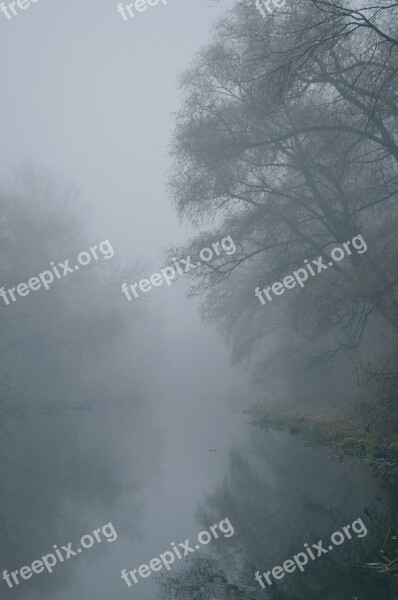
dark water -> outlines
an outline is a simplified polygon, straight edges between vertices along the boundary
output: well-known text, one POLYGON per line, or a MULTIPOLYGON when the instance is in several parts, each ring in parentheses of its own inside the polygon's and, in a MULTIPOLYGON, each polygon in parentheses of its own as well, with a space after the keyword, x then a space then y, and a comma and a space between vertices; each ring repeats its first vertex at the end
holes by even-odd
MULTIPOLYGON (((380 550, 388 528, 395 522, 396 490, 381 487, 354 459, 338 464, 331 461, 329 450, 308 448, 289 434, 262 431, 246 425, 242 415, 233 413, 220 404, 208 413, 209 421, 198 413, 190 413, 187 423, 186 455, 178 457, 178 448, 168 460, 171 471, 166 479, 171 482, 174 496, 189 498, 196 510, 192 512, 192 521, 185 513, 186 525, 180 529, 172 522, 168 532, 169 540, 176 540, 176 529, 181 532, 180 540, 191 534, 194 539, 199 530, 228 516, 236 534, 219 542, 210 542, 207 553, 200 552, 194 559, 185 559, 189 564, 181 565, 182 572, 169 583, 163 582, 161 593, 153 597, 172 598, 247 598, 268 597, 275 598, 376 599, 390 599, 398 597, 396 579, 378 573, 364 565, 380 561, 380 550), (268 571, 301 551, 305 542, 311 544, 323 539, 326 547, 332 533, 361 517, 368 533, 360 538, 355 535, 326 555, 309 562, 304 572, 291 573, 262 592, 254 577, 255 570, 268 571), (184 471, 193 468, 197 474, 196 486, 188 491, 183 484, 184 471), (206 446, 218 450, 206 455, 206 446)), ((177 515, 184 507, 177 501, 177 515)), ((166 536, 159 547, 167 548, 166 536)), ((157 504, 154 513, 161 507, 157 504)))
MULTIPOLYGON (((99 544, 57 567, 52 574, 42 573, 9 591, 3 581, 0 588, 0 598, 81 600, 133 598, 137 600, 261 598, 343 600, 391 600, 397 597, 397 579, 368 568, 365 564, 381 562, 380 550, 388 529, 397 522, 397 488, 377 482, 358 461, 332 462, 329 449, 307 447, 289 433, 262 430, 248 424, 248 419, 243 413, 245 383, 232 367, 227 380, 228 361, 221 343, 204 344, 207 331, 192 323, 189 332, 176 328, 168 334, 167 360, 155 383, 158 395, 150 410, 152 382, 140 394, 140 400, 127 407, 124 403, 99 404, 89 411, 72 411, 58 415, 26 415, 10 433, 10 444, 2 456, 1 469, 3 488, 1 503, 2 568, 10 570, 29 564, 51 550, 54 544, 78 543, 81 536, 111 521, 119 535, 115 542, 99 544), (303 573, 297 570, 262 590, 254 578, 255 571, 267 572, 303 550, 303 545, 329 540, 332 533, 361 517, 368 533, 364 538, 354 537, 306 565, 303 573), (164 568, 128 588, 121 578, 121 569, 133 570, 170 550, 170 544, 197 540, 198 533, 227 518, 234 528, 233 536, 220 536, 172 565, 166 577, 164 568), (194 350, 207 347, 205 354, 194 350)), ((389 556, 396 557, 396 548, 391 548, 389 556)))
MULTIPOLYGON (((232 411, 227 403, 189 404, 181 397, 174 407, 184 422, 184 427, 176 429, 170 424, 167 433, 167 449, 164 453, 160 473, 148 499, 143 524, 144 537, 141 542, 126 546, 115 564, 130 571, 170 548, 170 543, 196 539, 200 531, 225 518, 229 519, 235 531, 233 536, 216 541, 172 565, 169 576, 161 578, 160 589, 156 588, 158 577, 153 573, 130 589, 117 590, 121 597, 148 598, 255 598, 265 596, 272 598, 381 599, 397 598, 397 580, 367 568, 366 563, 380 561, 380 549, 387 531, 396 517, 393 510, 396 490, 381 487, 354 459, 337 464, 329 460, 329 450, 306 447, 291 435, 279 432, 265 432, 247 425, 243 415, 232 411), (254 578, 255 570, 268 571, 303 550, 303 544, 329 540, 332 533, 361 517, 369 533, 364 537, 348 540, 328 554, 310 562, 304 571, 286 575, 283 580, 262 592, 254 578)), ((109 598, 115 589, 115 581, 109 581, 109 598)))
MULTIPOLYGON (((380 485, 354 459, 337 464, 329 460, 329 450, 305 447, 299 440, 287 433, 261 430, 246 423, 246 417, 233 409, 227 399, 209 400, 176 395, 158 417, 165 426, 158 432, 161 459, 149 478, 135 470, 134 479, 143 483, 117 499, 109 497, 106 510, 93 503, 86 513, 68 500, 57 519, 58 525, 72 518, 73 528, 60 529, 55 541, 44 535, 36 553, 28 551, 26 562, 8 563, 9 567, 27 564, 51 548, 52 543, 65 543, 108 521, 113 523, 119 535, 114 543, 92 549, 84 556, 59 566, 55 573, 38 575, 35 585, 42 585, 41 594, 51 582, 53 598, 133 598, 140 600, 176 598, 304 598, 384 600, 397 598, 397 580, 367 568, 366 562, 380 562, 380 549, 388 529, 396 520, 396 489, 380 485), (304 542, 311 544, 330 539, 331 534, 361 516, 368 532, 365 537, 348 540, 328 554, 308 563, 304 572, 292 573, 262 592, 254 577, 255 571, 265 572, 303 550, 304 542), (121 569, 133 570, 170 549, 170 543, 197 539, 198 533, 225 518, 229 519, 235 531, 234 535, 212 541, 187 557, 174 562, 167 578, 153 573, 130 588, 120 578, 121 569)), ((117 467, 127 477, 133 477, 127 464, 136 464, 137 452, 145 448, 145 434, 117 467)), ((96 415, 80 417, 80 423, 87 421, 87 434, 96 415)), ((17 593, 31 593, 30 580, 17 593)), ((43 512, 51 517, 46 511, 48 499, 43 501, 43 512)), ((79 507, 85 502, 82 490, 79 507)), ((93 480, 87 484, 92 495, 93 480)), ((71 476, 64 472, 69 486, 71 476)), ((127 428, 118 434, 127 435, 127 428)), ((32 507, 35 516, 39 507, 32 507)), ((11 597, 11 590, 3 597, 11 597)))
MULTIPOLYGON (((150 484, 142 498, 144 507, 131 515, 135 521, 140 513, 139 536, 128 542, 123 536, 110 548, 101 565, 96 560, 80 571, 79 583, 86 591, 82 598, 133 598, 141 600, 156 598, 204 599, 269 598, 386 600, 398 597, 396 579, 376 572, 364 565, 380 561, 380 549, 388 529, 396 520, 396 489, 380 485, 354 459, 337 464, 328 459, 331 451, 306 447, 296 438, 287 433, 261 430, 248 425, 244 415, 231 409, 227 401, 201 403, 182 397, 176 398, 172 411, 168 405, 169 422, 164 431, 162 458, 157 476, 150 484), (169 549, 171 542, 195 541, 200 531, 225 518, 229 519, 235 531, 233 536, 211 541, 208 545, 173 564, 167 577, 153 573, 130 588, 119 578, 121 569, 133 570, 169 549), (369 533, 360 539, 355 535, 328 554, 309 562, 304 572, 295 572, 263 591, 254 579, 255 570, 268 571, 303 550, 303 544, 330 540, 331 534, 361 517, 369 533), (174 427, 173 413, 178 414, 183 426, 174 427)), ((69 592, 58 597, 73 598, 79 589, 69 582, 69 592)))

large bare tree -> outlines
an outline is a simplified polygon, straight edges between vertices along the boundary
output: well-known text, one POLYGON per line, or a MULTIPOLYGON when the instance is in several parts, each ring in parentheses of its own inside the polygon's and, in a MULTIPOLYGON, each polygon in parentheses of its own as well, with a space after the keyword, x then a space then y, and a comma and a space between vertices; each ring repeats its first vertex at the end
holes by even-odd
POLYGON ((397 162, 398 158, 397 45, 398 3, 381 1, 376 7, 362 1, 341 2, 313 0, 291 0, 265 18, 260 17, 252 2, 242 1, 217 26, 212 44, 200 52, 191 68, 180 78, 185 100, 178 115, 172 150, 175 166, 171 182, 172 195, 181 217, 191 220, 202 231, 184 251, 195 252, 222 233, 232 235, 239 251, 234 255, 198 270, 197 291, 205 294, 204 312, 220 321, 229 335, 246 348, 287 320, 316 337, 340 330, 339 347, 357 347, 373 313, 379 314, 392 330, 398 331, 397 271, 397 162), (294 290, 267 306, 267 314, 254 296, 254 288, 272 284, 303 265, 303 261, 321 257, 327 262, 331 248, 352 239, 357 233, 365 237, 369 251, 361 255, 355 253, 307 283, 305 289, 294 290))

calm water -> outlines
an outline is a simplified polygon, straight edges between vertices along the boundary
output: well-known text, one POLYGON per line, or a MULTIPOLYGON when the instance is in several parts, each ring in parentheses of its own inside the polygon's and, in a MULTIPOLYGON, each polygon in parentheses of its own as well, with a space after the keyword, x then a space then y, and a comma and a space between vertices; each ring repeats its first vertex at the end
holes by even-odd
MULTIPOLYGON (((266 432, 248 425, 245 415, 233 410, 227 401, 199 402, 199 398, 175 397, 172 409, 170 403, 161 418, 167 423, 162 433, 162 458, 157 475, 151 482, 142 498, 143 506, 136 508, 140 515, 136 538, 128 542, 123 536, 108 551, 100 568, 97 561, 79 570, 79 583, 87 592, 82 598, 133 598, 137 600, 177 598, 230 599, 240 598, 333 599, 384 600, 397 598, 397 586, 393 578, 378 574, 365 566, 366 562, 378 562, 384 537, 396 517, 394 510, 396 490, 381 487, 356 461, 350 460, 337 464, 329 460, 329 450, 305 447, 297 438, 282 432, 266 432), (236 533, 231 537, 212 542, 187 558, 175 562, 168 577, 161 579, 159 590, 157 573, 129 588, 120 578, 121 568, 131 570, 170 549, 170 543, 196 539, 200 531, 227 517, 233 525, 236 533), (322 539, 328 540, 333 532, 358 518, 362 518, 368 530, 367 536, 346 541, 332 552, 308 564, 304 573, 292 573, 263 592, 254 580, 255 570, 267 571, 303 549, 304 542, 315 543, 322 539)), ((71 582, 66 598, 76 598, 77 587, 71 582)), ((113 523, 119 522, 116 514, 113 523)))
POLYGON ((130 409, 124 403, 98 405, 91 411, 78 411, 56 416, 37 415, 19 422, 14 435, 17 439, 2 460, 2 481, 6 483, 1 501, 3 522, 3 567, 9 570, 29 564, 51 550, 53 544, 78 543, 81 536, 111 521, 119 535, 115 542, 98 545, 57 567, 52 574, 40 574, 15 589, 0 588, 2 598, 74 600, 102 600, 203 599, 268 598, 280 600, 389 600, 397 597, 396 579, 379 574, 364 565, 381 561, 380 550, 389 527, 397 522, 397 488, 382 486, 354 459, 337 464, 329 460, 330 449, 305 447, 296 437, 283 432, 265 431, 250 425, 240 409, 247 404, 243 377, 230 367, 221 342, 204 343, 210 332, 193 320, 188 331, 171 325, 179 320, 175 314, 166 333, 168 359, 155 382, 150 382, 130 409), (361 516, 369 533, 361 539, 354 537, 306 566, 305 573, 295 572, 262 591, 253 573, 268 571, 303 550, 303 543, 317 543, 361 516), (170 543, 196 539, 199 532, 228 517, 235 530, 234 536, 213 541, 173 564, 168 577, 161 577, 165 569, 128 588, 120 576, 122 569, 133 570, 170 549, 170 543))

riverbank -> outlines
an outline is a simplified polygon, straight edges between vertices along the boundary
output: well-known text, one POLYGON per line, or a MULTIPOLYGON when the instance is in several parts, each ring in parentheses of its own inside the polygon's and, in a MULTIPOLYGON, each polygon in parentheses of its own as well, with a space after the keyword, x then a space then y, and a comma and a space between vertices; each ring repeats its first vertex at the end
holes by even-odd
POLYGON ((369 468, 374 476, 383 480, 398 481, 398 435, 382 436, 376 433, 367 432, 360 428, 354 415, 345 415, 334 413, 330 411, 314 415, 310 413, 300 413, 294 408, 280 404, 262 404, 258 403, 245 412, 251 419, 251 424, 264 428, 278 429, 288 431, 293 435, 299 435, 305 444, 326 446, 331 448, 330 460, 337 462, 343 462, 346 456, 355 456, 364 462, 369 468))

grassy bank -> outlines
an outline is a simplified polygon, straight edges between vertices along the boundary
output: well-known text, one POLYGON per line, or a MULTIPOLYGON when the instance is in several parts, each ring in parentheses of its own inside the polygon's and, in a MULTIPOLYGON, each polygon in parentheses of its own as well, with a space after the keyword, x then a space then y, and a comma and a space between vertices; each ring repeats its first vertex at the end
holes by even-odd
POLYGON ((308 413, 298 414, 297 409, 279 404, 255 404, 245 413, 250 416, 252 424, 265 428, 281 429, 300 436, 307 445, 320 445, 330 447, 332 452, 330 459, 336 462, 342 462, 346 456, 354 456, 365 462, 375 476, 381 479, 398 481, 398 435, 390 436, 382 436, 376 433, 368 433, 359 427, 357 419, 352 415, 343 415, 330 412, 315 415, 308 413))

